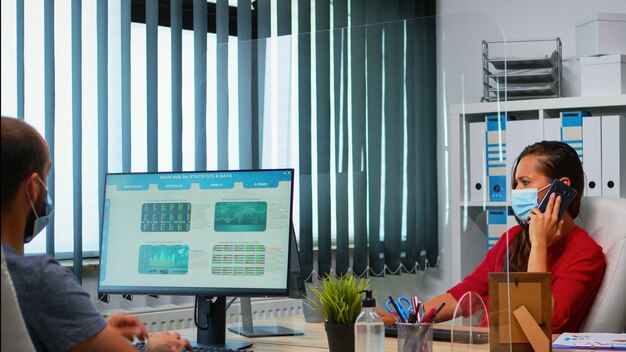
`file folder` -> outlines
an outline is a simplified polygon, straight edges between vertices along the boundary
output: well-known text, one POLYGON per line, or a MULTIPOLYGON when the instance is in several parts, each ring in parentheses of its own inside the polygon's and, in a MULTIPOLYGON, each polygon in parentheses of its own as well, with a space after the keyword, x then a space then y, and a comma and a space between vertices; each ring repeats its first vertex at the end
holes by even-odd
POLYGON ((624 184, 626 181, 626 171, 622 171, 626 168, 626 138, 619 138, 626 135, 626 116, 622 115, 607 115, 602 117, 602 136, 601 140, 602 146, 602 196, 615 197, 626 197, 626 188, 624 184))
POLYGON ((516 218, 513 211, 511 207, 508 207, 507 210, 507 229, 509 229, 513 227, 514 226, 518 225, 516 218))
POLYGON ((487 173, 489 201, 496 202, 506 202, 506 198, 508 185, 507 181, 510 171, 507 171, 506 164, 507 153, 506 134, 506 123, 511 117, 504 115, 486 115, 486 122, 487 129, 486 138, 486 157, 487 173))
POLYGON ((507 216, 508 214, 506 209, 487 209, 487 250, 494 246, 501 236, 507 229, 507 216))
POLYGON ((586 178, 585 191, 584 196, 602 196, 602 144, 601 140, 602 134, 601 116, 589 116, 582 119, 583 129, 583 158, 582 163, 586 178))
POLYGON ((486 139, 484 122, 474 122, 469 124, 469 149, 470 153, 469 157, 470 161, 470 182, 469 186, 470 190, 470 201, 484 201, 486 198, 487 185, 486 164, 486 156, 485 143, 486 139))
POLYGON ((590 113, 582 111, 578 111, 574 112, 561 112, 561 141, 566 143, 573 147, 577 152, 582 163, 583 155, 583 133, 582 129, 583 121, 582 123, 583 117, 590 116, 590 113))
POLYGON ((543 121, 544 133, 543 140, 552 141, 561 141, 561 120, 556 118, 552 118, 550 119, 544 119, 543 121))
MULTIPOLYGON (((515 120, 507 122, 507 129, 514 132, 507 134, 507 150, 508 156, 506 164, 506 169, 508 173, 512 172, 512 168, 515 161, 525 147, 540 141, 540 136, 541 126, 538 119, 534 119, 532 120, 515 120)), ((507 187, 507 199, 510 199, 511 187, 507 187)), ((514 177, 514 175, 507 175, 511 181, 514 177)))

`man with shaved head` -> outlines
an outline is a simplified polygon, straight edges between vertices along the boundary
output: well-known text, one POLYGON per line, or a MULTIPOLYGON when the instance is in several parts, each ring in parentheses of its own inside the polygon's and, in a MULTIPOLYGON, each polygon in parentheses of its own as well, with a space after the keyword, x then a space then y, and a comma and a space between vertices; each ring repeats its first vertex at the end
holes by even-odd
MULTIPOLYGON (((37 351, 137 351, 130 342, 136 337, 141 340, 148 338, 146 351, 180 351, 184 348, 191 348, 189 342, 176 333, 155 333, 148 335, 147 329, 137 317, 115 314, 105 320, 95 307, 72 272, 63 267, 50 255, 24 256, 24 245, 29 242, 47 225, 53 210, 47 187, 47 176, 52 166, 49 150, 46 142, 36 130, 25 122, 13 118, 1 117, 1 234, 2 250, 14 285, 21 310, 32 341, 37 351)), ((12 324, 8 320, 2 324, 12 324)))

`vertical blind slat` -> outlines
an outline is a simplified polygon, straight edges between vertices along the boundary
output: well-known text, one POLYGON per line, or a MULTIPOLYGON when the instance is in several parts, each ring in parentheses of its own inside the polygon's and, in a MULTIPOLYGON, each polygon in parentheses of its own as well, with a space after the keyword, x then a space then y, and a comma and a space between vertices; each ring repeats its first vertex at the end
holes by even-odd
POLYGON ((277 36, 287 35, 291 34, 291 14, 292 10, 291 5, 291 0, 277 0, 277 36))
POLYGON ((158 172, 158 1, 146 1, 146 86, 147 116, 147 162, 148 172, 158 172))
POLYGON ((384 165, 385 181, 383 186, 385 190, 384 205, 384 240, 385 264, 391 268, 397 268, 400 262, 402 219, 404 137, 404 124, 402 106, 402 85, 401 75, 402 63, 401 58, 403 57, 400 44, 403 38, 400 28, 398 1, 387 2, 383 8, 384 54, 383 60, 384 64, 384 116, 383 120, 384 130, 384 165))
POLYGON ((297 57, 298 73, 298 111, 297 115, 299 120, 298 135, 299 144, 298 173, 300 189, 299 194, 299 216, 300 220, 299 231, 299 240, 301 256, 301 269, 305 274, 313 271, 313 245, 312 222, 312 175, 311 125, 311 24, 310 1, 303 1, 298 3, 298 53, 297 57))
POLYGON ((402 263, 408 268, 412 267, 417 260, 419 251, 417 243, 417 236, 421 227, 417 225, 416 219, 424 219, 418 216, 416 206, 416 198, 419 197, 417 184, 421 178, 416 169, 416 160, 423 157, 417 150, 416 146, 418 142, 417 133, 420 130, 416 127, 420 121, 423 121, 423 116, 418 115, 415 108, 420 104, 418 99, 424 99, 416 94, 416 83, 415 79, 416 66, 420 66, 415 54, 416 25, 414 20, 408 20, 406 24, 406 65, 405 70, 406 82, 405 93, 406 91, 407 130, 407 195, 408 193, 406 213, 407 224, 406 255, 402 263))
MULTIPOLYGON (((407 187, 409 196, 407 207, 407 217, 409 221, 407 225, 407 237, 405 266, 412 267, 417 263, 421 266, 420 251, 424 249, 423 240, 427 234, 423 221, 426 215, 425 210, 426 205, 424 201, 425 194, 422 190, 424 186, 424 175, 427 171, 424 167, 425 158, 423 150, 426 139, 422 135, 424 131, 426 117, 422 108, 427 95, 422 78, 423 56, 424 45, 421 41, 419 29, 423 24, 423 19, 412 19, 407 21, 406 28, 407 43, 406 72, 407 81, 406 85, 407 107, 407 127, 409 135, 408 144, 407 178, 414 181, 408 183, 407 187)), ((416 3, 410 0, 403 0, 404 12, 413 14, 410 18, 418 17, 423 11, 417 8, 424 2, 416 3)), ((426 136, 432 135, 426 132, 426 136)))
POLYGON ((82 223, 83 225, 82 189, 82 85, 82 4, 81 0, 72 0, 71 6, 72 20, 72 35, 71 39, 72 51, 72 157, 72 169, 73 209, 74 221, 73 225, 74 253, 73 261, 74 267, 74 272, 78 278, 77 268, 82 272, 82 223))
POLYGON ((122 160, 122 168, 123 172, 131 172, 131 119, 131 37, 131 1, 121 1, 121 92, 121 110, 122 160))
POLYGON ((330 53, 330 0, 322 0, 315 3, 316 29, 315 42, 316 48, 316 103, 317 115, 314 116, 317 130, 317 152, 318 220, 318 267, 321 275, 330 272, 332 259, 331 248, 331 208, 330 185, 330 145, 331 141, 330 130, 330 53))
POLYGON ((218 169, 228 169, 228 140, 229 118, 229 87, 228 78, 229 64, 228 60, 229 12, 228 0, 218 0, 216 11, 216 27, 217 45, 216 52, 217 56, 216 60, 217 94, 217 137, 218 159, 218 169))
POLYGON ((194 48, 194 60, 195 116, 195 167, 196 171, 207 170, 207 164, 206 117, 206 92, 207 72, 206 68, 207 64, 206 56, 207 52, 207 3, 203 0, 194 0, 193 5, 194 48))
POLYGON ((431 172, 424 172, 426 184, 423 189, 428 191, 424 192, 426 195, 426 201, 423 206, 426 208, 426 232, 424 235, 424 247, 426 250, 426 259, 430 260, 431 265, 435 265, 438 257, 438 236, 432 235, 438 233, 438 207, 432 205, 437 204, 437 192, 433 191, 437 189, 437 173, 432 170, 437 170, 437 147, 436 134, 431 132, 437 131, 437 121, 435 117, 437 113, 436 102, 436 90, 432 88, 436 86, 436 33, 435 18, 428 17, 424 19, 424 30, 421 36, 425 42, 424 53, 424 71, 420 78, 424 83, 424 89, 427 93, 424 103, 424 108, 425 126, 423 134, 428 133, 425 131, 430 131, 430 134, 423 136, 427 142, 423 151, 426 158, 426 169, 431 172))
POLYGON ((264 164, 262 148, 264 142, 263 129, 265 122, 265 110, 268 103, 272 98, 272 91, 268 93, 265 89, 267 79, 271 78, 266 75, 266 70, 268 50, 270 44, 268 39, 271 35, 271 4, 269 0, 259 0, 256 5, 257 13, 257 34, 258 38, 253 46, 253 56, 257 61, 256 65, 253 63, 253 73, 251 77, 253 93, 252 110, 253 123, 252 130, 254 131, 252 137, 253 159, 255 159, 254 167, 260 167, 264 164))
POLYGON ((335 153, 336 187, 335 191, 336 207, 336 228, 337 238, 336 269, 337 273, 342 274, 348 272, 350 265, 349 251, 348 204, 348 161, 347 106, 346 102, 347 94, 347 44, 346 37, 348 21, 348 8, 347 0, 334 0, 333 5, 333 49, 334 85, 333 89, 334 99, 335 133, 335 153))
MULTIPOLYGON (((45 138, 49 146, 50 159, 54 161, 55 153, 55 91, 55 69, 54 46, 54 35, 55 31, 54 24, 54 0, 44 1, 44 98, 45 138)), ((46 228, 46 253, 54 257, 55 247, 55 235, 54 237, 55 220, 54 215, 50 220, 50 222, 46 228)), ((47 188, 51 198, 55 199, 55 170, 53 167, 48 174, 47 188)))
POLYGON ((360 2, 351 0, 350 13, 351 17, 350 40, 351 62, 351 105, 352 113, 351 117, 352 127, 353 188, 354 220, 354 243, 353 270, 359 275, 365 271, 368 265, 367 226, 367 161, 365 157, 366 145, 366 122, 365 58, 365 7, 361 6, 360 2))
POLYGON ((368 197, 369 219, 368 223, 369 255, 369 265, 376 274, 382 273, 383 267, 383 262, 380 257, 381 250, 380 237, 381 181, 381 162, 382 100, 382 24, 382 0, 372 0, 366 10, 366 42, 367 52, 366 56, 367 122, 367 151, 368 197))
POLYGON ((172 78, 171 85, 172 115, 172 171, 182 171, 182 73, 182 21, 183 17, 182 8, 182 0, 172 0, 171 5, 171 74, 172 78))
POLYGON ((252 153, 251 140, 253 131, 252 130, 251 105, 252 101, 250 80, 252 71, 251 41, 252 37, 252 29, 251 4, 250 0, 239 0, 237 8, 237 25, 238 47, 238 74, 239 78, 238 83, 239 141, 239 168, 248 169, 252 168, 252 153))
POLYGON ((108 71, 108 0, 98 0, 97 5, 97 72, 97 77, 98 135, 98 190, 99 200, 98 204, 99 224, 98 228, 100 229, 102 224, 102 209, 104 202, 104 186, 105 176, 108 171, 108 71))

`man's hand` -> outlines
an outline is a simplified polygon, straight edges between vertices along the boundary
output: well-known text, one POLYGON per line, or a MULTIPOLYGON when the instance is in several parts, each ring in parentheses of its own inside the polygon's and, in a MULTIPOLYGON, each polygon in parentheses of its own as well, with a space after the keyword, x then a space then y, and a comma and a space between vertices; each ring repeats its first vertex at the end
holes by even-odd
POLYGON ((133 341, 134 337, 142 341, 149 335, 147 329, 139 318, 136 317, 118 313, 110 316, 107 320, 108 324, 123 335, 127 339, 130 341, 133 341))
POLYGON ((184 348, 190 350, 192 349, 190 342, 186 339, 181 339, 180 335, 176 332, 172 333, 166 332, 161 332, 159 333, 153 333, 149 335, 148 340, 146 347, 146 352, 180 352, 184 348))

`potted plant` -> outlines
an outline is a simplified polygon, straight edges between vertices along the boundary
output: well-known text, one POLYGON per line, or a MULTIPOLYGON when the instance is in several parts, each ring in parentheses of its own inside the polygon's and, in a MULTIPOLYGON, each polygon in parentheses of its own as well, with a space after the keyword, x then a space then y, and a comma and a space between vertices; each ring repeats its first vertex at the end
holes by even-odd
POLYGON ((339 352, 354 351, 354 324, 358 316, 362 310, 362 304, 363 294, 358 292, 368 289, 370 284, 369 278, 361 279, 357 279, 351 272, 337 277, 333 275, 327 274, 322 278, 319 288, 315 287, 311 288, 314 297, 307 296, 305 303, 312 309, 324 317, 330 352, 336 351, 339 352))

